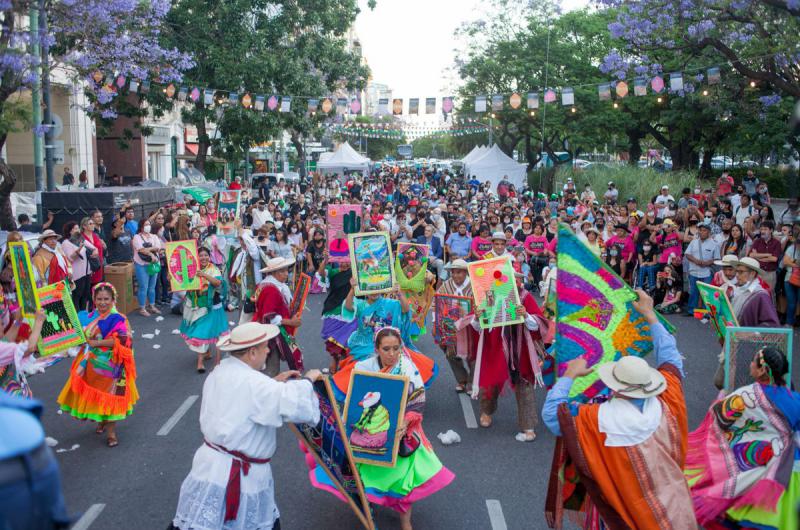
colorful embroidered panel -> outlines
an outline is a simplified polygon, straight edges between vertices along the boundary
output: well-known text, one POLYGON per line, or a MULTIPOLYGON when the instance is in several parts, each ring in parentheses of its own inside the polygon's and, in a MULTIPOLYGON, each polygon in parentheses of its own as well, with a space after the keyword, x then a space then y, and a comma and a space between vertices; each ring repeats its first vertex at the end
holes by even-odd
MULTIPOLYGON (((570 360, 581 357, 585 358, 590 368, 613 362, 625 355, 645 356, 653 350, 650 327, 642 315, 633 308, 632 303, 637 297, 636 293, 578 238, 567 225, 561 224, 558 231, 556 294, 556 331, 553 349, 556 361, 557 375, 562 376, 570 360)), ((601 382, 596 368, 591 374, 577 379, 573 382, 569 396, 572 401, 586 402, 608 392, 607 387, 601 382)), ((665 321, 662 321, 670 332, 675 329, 665 321)))
POLYGON ((311 280, 310 276, 304 273, 300 273, 298 276, 296 281, 291 304, 289 310, 290 317, 294 317, 303 311, 311 284, 311 280))
POLYGON ((167 270, 172 291, 187 291, 198 290, 200 287, 200 278, 196 275, 200 270, 199 260, 197 254, 197 242, 194 240, 187 240, 183 241, 176 241, 166 242, 166 248, 167 270))
POLYGON ((38 344, 38 348, 41 356, 46 356, 63 351, 71 347, 80 345, 86 342, 78 315, 74 307, 69 286, 66 281, 56 283, 38 289, 38 295, 41 306, 45 313, 45 319, 38 344))
POLYGON ((11 261, 18 302, 22 316, 29 318, 33 318, 40 305, 37 294, 34 272, 32 267, 29 248, 27 242, 12 242, 8 244, 8 250, 11 261))
POLYGON ((455 323, 462 318, 472 313, 472 298, 470 297, 442 294, 436 294, 434 300, 434 312, 435 316, 434 325, 434 340, 440 347, 445 348, 456 345, 456 332, 455 323))
POLYGON ((721 344, 724 344, 726 333, 726 328, 732 326, 738 326, 738 322, 724 288, 715 286, 701 282, 696 283, 701 298, 708 310, 712 326, 721 344))
POLYGON ((328 205, 326 217, 328 249, 329 253, 329 262, 334 263, 341 263, 346 262, 350 259, 349 254, 349 248, 348 235, 361 232, 362 224, 361 218, 362 214, 362 205, 336 204, 328 205))
POLYGON ((524 319, 519 309, 521 305, 515 279, 515 274, 510 256, 501 257, 469 263, 468 272, 472 286, 475 303, 476 314, 480 313, 479 324, 484 329, 523 323, 524 319))
POLYGON ((389 234, 385 232, 374 232, 370 233, 347 234, 350 251, 351 268, 356 279, 355 294, 359 296, 370 294, 378 294, 391 291, 396 283, 391 250, 389 234))
POLYGON ((404 290, 419 293, 425 289, 428 258, 431 248, 427 245, 416 244, 412 243, 398 242, 396 251, 395 270, 400 287, 404 290))

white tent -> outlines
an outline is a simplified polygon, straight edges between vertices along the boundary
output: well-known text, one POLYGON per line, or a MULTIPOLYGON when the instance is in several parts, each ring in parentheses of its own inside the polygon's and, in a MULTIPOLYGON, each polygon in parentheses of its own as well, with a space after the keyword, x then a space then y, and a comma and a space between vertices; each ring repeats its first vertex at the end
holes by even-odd
POLYGON ((331 155, 323 159, 322 155, 317 165, 317 170, 323 173, 344 173, 346 170, 368 172, 369 170, 370 160, 356 152, 346 141, 331 155))
POLYGON ((480 156, 465 163, 465 174, 469 176, 475 176, 480 182, 490 181, 492 185, 495 189, 497 185, 504 177, 519 190, 526 183, 527 173, 526 169, 528 165, 517 162, 502 152, 496 144, 489 148, 480 156))
POLYGON ((478 158, 484 154, 489 150, 488 146, 476 146, 461 160, 462 164, 467 165, 472 161, 478 158))

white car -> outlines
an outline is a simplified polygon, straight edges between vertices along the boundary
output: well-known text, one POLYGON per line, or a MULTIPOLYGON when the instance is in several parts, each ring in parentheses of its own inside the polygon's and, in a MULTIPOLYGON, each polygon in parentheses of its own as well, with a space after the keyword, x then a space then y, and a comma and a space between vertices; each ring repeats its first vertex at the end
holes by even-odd
POLYGON ((717 156, 711 158, 711 167, 715 169, 719 169, 732 168, 737 167, 733 160, 729 157, 725 156, 717 156))
POLYGON ((584 169, 592 164, 591 162, 583 159, 574 159, 573 162, 573 167, 579 169, 584 169))

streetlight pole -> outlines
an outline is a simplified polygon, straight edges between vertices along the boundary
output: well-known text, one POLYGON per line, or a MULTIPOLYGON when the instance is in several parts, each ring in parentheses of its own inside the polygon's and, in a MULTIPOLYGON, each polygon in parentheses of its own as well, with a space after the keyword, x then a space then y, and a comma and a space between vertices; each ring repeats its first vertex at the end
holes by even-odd
POLYGON ((493 120, 496 114, 492 113, 491 113, 489 117, 489 146, 491 147, 493 144, 493 120))
MULTIPOLYGON (((54 173, 54 143, 50 83, 49 46, 45 39, 41 48, 41 68, 43 115, 43 122, 46 126, 45 131, 45 140, 44 159, 45 163, 47 191, 53 191, 56 189, 54 173)), ((48 35, 48 29, 47 12, 45 6, 45 0, 39 0, 39 30, 41 35, 48 35)))
MULTIPOLYGON (((33 140, 34 170, 35 186, 36 192, 42 192, 44 188, 42 141, 41 132, 37 129, 42 125, 41 110, 41 101, 39 67, 34 65, 33 72, 33 79, 31 92, 32 104, 32 122, 34 127, 33 140)), ((31 54, 35 57, 40 56, 39 35, 39 3, 31 6, 29 15, 30 21, 31 54)), ((43 221, 41 200, 37 200, 37 222, 43 221)))

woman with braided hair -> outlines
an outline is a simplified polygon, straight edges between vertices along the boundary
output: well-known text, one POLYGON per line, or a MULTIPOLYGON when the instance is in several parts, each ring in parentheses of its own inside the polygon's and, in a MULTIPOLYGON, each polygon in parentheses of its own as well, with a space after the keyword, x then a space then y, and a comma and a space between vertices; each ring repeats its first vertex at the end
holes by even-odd
POLYGON ((690 486, 696 516, 699 523, 706 529, 738 528, 782 529, 798 529, 796 509, 800 496, 800 447, 797 436, 800 429, 800 395, 788 386, 789 364, 786 355, 775 347, 765 346, 756 353, 750 365, 750 374, 755 382, 738 389, 716 401, 697 430, 689 434, 685 473, 690 486))
POLYGON ((96 434, 107 433, 107 445, 112 448, 119 444, 116 434, 116 422, 130 415, 139 396, 135 383, 136 373, 130 325, 126 317, 117 311, 115 306, 116 292, 112 284, 103 282, 94 286, 92 294, 94 310, 90 312, 80 311, 78 315, 87 341, 83 346, 73 362, 68 380, 57 399, 61 409, 76 418, 98 422, 96 434))

